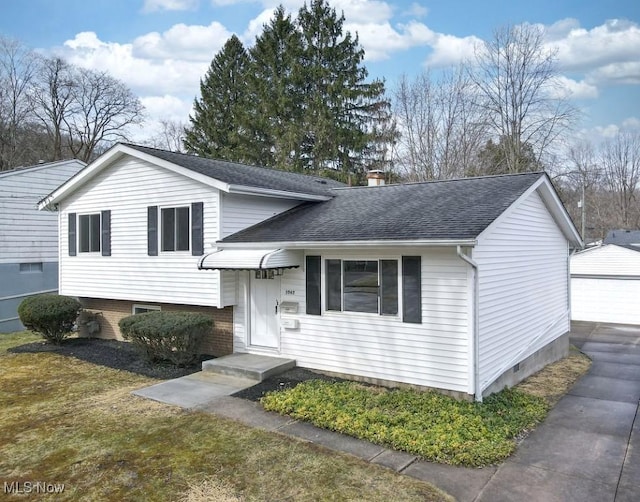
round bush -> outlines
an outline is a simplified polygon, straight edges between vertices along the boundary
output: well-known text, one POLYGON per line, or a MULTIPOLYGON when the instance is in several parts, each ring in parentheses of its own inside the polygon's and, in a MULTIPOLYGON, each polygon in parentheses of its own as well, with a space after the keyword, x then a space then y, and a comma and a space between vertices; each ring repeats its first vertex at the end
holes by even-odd
POLYGON ((72 331, 77 318, 82 310, 81 304, 75 299, 70 297, 59 295, 44 294, 29 297, 22 301, 18 308, 18 313, 21 321, 26 328, 42 335, 47 341, 59 345, 72 331))
POLYGON ((186 366, 191 364, 197 359, 199 346, 205 335, 211 332, 214 323, 212 318, 204 314, 188 312, 178 312, 152 311, 123 318, 119 322, 119 326, 124 338, 132 342, 152 361, 167 360, 178 366, 186 366))

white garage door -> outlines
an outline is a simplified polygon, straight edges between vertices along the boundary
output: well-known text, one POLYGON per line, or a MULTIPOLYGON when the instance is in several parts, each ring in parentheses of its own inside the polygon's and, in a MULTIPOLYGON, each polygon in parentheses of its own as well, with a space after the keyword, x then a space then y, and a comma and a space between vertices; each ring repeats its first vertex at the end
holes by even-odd
POLYGON ((571 298, 572 320, 619 323, 624 324, 635 324, 640 325, 640 279, 630 279, 626 280, 616 279, 598 279, 572 278, 571 285, 571 298))

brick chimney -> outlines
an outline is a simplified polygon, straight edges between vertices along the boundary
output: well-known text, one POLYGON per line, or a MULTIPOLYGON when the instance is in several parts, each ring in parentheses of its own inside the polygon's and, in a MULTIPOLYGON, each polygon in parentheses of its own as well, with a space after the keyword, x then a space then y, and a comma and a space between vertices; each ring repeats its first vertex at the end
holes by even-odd
POLYGON ((385 185, 385 178, 384 171, 380 170, 370 170, 367 174, 368 186, 380 186, 385 185))

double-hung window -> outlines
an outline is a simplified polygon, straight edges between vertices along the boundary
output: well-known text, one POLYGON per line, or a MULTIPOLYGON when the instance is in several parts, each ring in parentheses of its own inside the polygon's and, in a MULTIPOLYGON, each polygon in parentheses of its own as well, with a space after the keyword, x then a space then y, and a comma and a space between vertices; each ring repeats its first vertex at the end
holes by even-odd
POLYGON ((396 315, 398 311, 398 260, 337 260, 329 259, 325 261, 327 302, 326 310, 374 313, 385 315, 396 315))
POLYGON ((100 252, 101 236, 101 216, 99 212, 95 214, 82 214, 78 216, 79 224, 79 252, 83 253, 88 252, 100 252))
POLYGON ((422 285, 420 256, 403 256, 401 261, 396 259, 360 260, 325 259, 323 271, 321 265, 321 257, 308 255, 306 259, 306 313, 313 315, 321 315, 323 306, 325 311, 360 312, 392 316, 401 316, 404 323, 422 323, 422 306, 421 293, 422 285), (402 312, 400 312, 400 298, 402 298, 402 312), (324 291, 324 304, 322 299, 324 291))
POLYGON ((189 251, 190 247, 190 209, 188 205, 184 207, 166 208, 161 208, 161 251, 189 251))

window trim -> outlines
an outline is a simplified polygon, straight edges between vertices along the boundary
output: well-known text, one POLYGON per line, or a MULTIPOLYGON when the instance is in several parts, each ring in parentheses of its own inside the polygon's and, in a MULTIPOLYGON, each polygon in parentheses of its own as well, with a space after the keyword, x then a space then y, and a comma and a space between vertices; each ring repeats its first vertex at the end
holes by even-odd
POLYGON ((185 203, 185 204, 157 206, 158 210, 157 230, 158 238, 158 249, 159 253, 187 253, 191 254, 193 247, 192 237, 193 221, 193 211, 191 203, 185 203), (188 213, 188 224, 186 229, 188 242, 188 248, 185 250, 177 250, 177 225, 176 210, 182 208, 187 209, 188 213), (164 234, 164 229, 163 210, 174 209, 174 250, 164 250, 163 242, 164 234))
POLYGON ((162 310, 161 306, 157 305, 137 304, 133 304, 132 307, 132 315, 135 315, 141 313, 145 313, 143 312, 136 312, 136 309, 144 309, 146 312, 151 311, 160 311, 162 310))
POLYGON ((96 212, 77 213, 77 223, 76 227, 77 241, 77 247, 76 249, 78 254, 100 254, 102 251, 102 227, 103 229, 102 214, 101 210, 96 212), (82 217, 89 218, 89 227, 88 243, 89 249, 85 251, 82 248, 82 238, 83 234, 82 229, 82 217), (93 235, 91 229, 92 217, 97 217, 98 222, 97 237, 98 249, 91 250, 92 239, 93 235))
POLYGON ((402 301, 402 296, 398 294, 397 299, 397 310, 396 314, 386 314, 382 313, 381 285, 382 261, 395 261, 397 265, 397 271, 396 276, 398 293, 402 290, 401 262, 402 258, 400 255, 380 256, 375 258, 354 256, 346 258, 333 255, 321 255, 322 273, 322 282, 321 289, 323 293, 322 304, 322 312, 326 314, 338 314, 374 316, 395 319, 401 319, 401 314, 403 310, 402 301), (344 305, 344 261, 373 261, 378 263, 378 303, 376 312, 368 312, 345 310, 344 305), (340 261, 340 310, 328 308, 328 285, 329 287, 327 262, 331 260, 340 261))

